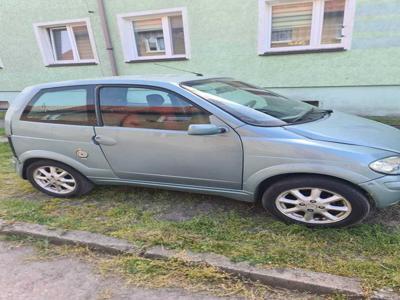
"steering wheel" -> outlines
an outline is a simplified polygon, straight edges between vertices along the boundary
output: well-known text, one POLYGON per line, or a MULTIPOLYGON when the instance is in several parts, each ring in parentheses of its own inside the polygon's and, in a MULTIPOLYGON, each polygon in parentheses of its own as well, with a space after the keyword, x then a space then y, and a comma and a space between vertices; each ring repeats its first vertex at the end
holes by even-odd
POLYGON ((256 100, 252 100, 248 102, 243 105, 250 107, 251 108, 253 108, 257 102, 256 100))

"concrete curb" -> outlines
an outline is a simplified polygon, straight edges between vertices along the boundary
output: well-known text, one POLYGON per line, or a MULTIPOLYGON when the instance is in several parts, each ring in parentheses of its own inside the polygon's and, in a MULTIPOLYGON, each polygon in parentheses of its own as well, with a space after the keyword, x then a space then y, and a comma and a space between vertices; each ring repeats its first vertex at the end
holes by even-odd
POLYGON ((98 234, 82 231, 69 231, 57 229, 50 229, 49 227, 37 224, 24 223, 20 222, 7 222, 0 219, 0 234, 17 235, 22 236, 42 238, 46 239, 55 244, 66 244, 86 246, 91 249, 103 251, 112 254, 140 254, 140 249, 126 241, 98 234))
MULTIPOLYGON (((57 229, 52 229, 46 226, 19 222, 8 222, 0 219, 0 234, 44 238, 55 244, 63 244, 82 245, 94 250, 98 250, 113 254, 134 254, 153 259, 179 259, 194 264, 203 263, 239 277, 255 280, 267 285, 294 290, 303 291, 321 294, 330 294, 337 293, 344 294, 357 298, 363 298, 363 291, 359 280, 358 279, 296 269, 266 269, 255 267, 243 262, 239 263, 232 262, 225 256, 209 253, 195 253, 188 251, 181 251, 169 250, 159 246, 153 247, 145 251, 127 241, 89 232, 79 231, 69 231, 57 229)), ((382 292, 379 299, 393 299, 393 293, 390 298, 386 298, 382 292)))
POLYGON ((322 273, 308 271, 297 269, 264 269, 252 266, 247 263, 242 262, 238 263, 231 262, 227 257, 220 255, 209 253, 195 253, 188 251, 180 251, 168 250, 158 246, 147 250, 144 254, 145 257, 155 259, 180 259, 190 263, 204 263, 215 267, 228 273, 260 282, 271 286, 280 287, 292 290, 296 290, 310 292, 320 294, 330 294, 339 293, 357 297, 363 297, 363 292, 359 279, 351 278, 322 273))
POLYGON ((392 291, 392 290, 383 289, 375 292, 374 293, 370 299, 373 300, 400 300, 400 295, 392 291))

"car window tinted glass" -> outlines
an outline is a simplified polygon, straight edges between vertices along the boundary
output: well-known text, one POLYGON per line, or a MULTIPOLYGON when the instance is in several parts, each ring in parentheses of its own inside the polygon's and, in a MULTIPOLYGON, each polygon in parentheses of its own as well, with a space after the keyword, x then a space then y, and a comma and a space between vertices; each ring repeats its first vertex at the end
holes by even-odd
POLYGON ((91 95, 91 89, 86 87, 81 87, 77 88, 53 89, 43 91, 33 98, 31 102, 26 107, 21 119, 26 121, 30 121, 65 124, 84 125, 94 125, 96 120, 95 115, 94 101, 91 95))
POLYGON ((190 124, 206 124, 210 123, 210 114, 190 103, 177 94, 150 88, 128 87, 105 87, 100 89, 100 99, 102 118, 105 126, 112 126, 136 128, 142 128, 172 130, 187 130, 190 124))
MULTIPOLYGON (((182 86, 201 97, 216 105, 245 122, 253 125, 262 126, 276 126, 289 124, 313 109, 313 106, 299 101, 292 100, 269 91, 246 83, 230 79, 207 79, 188 82, 183 83, 182 86)), ((316 118, 322 115, 312 114, 316 118)))

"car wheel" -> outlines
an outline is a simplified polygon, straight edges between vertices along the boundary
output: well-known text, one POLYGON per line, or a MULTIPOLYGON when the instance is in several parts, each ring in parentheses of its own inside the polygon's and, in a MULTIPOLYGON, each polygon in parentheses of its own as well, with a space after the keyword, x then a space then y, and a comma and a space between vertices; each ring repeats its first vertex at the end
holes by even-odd
POLYGON ((72 168, 64 164, 49 160, 40 160, 29 165, 27 169, 27 178, 35 188, 51 196, 62 198, 75 197, 80 196, 89 192, 93 189, 93 184, 88 179, 72 168))
POLYGON ((324 177, 314 176, 305 176, 303 177, 290 177, 275 183, 266 189, 262 197, 262 203, 264 208, 280 219, 287 222, 302 224, 312 227, 340 227, 353 225, 362 221, 369 213, 371 206, 366 196, 356 188, 342 181, 324 177))

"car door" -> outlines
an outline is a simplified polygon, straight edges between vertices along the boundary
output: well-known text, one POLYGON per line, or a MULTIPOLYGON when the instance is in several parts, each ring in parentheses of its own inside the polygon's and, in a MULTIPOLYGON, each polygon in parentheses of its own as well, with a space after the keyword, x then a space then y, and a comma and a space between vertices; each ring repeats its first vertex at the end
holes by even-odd
POLYGON ((43 89, 36 94, 29 102, 22 113, 20 120, 12 123, 13 143, 18 155, 26 154, 55 160, 85 171, 84 175, 90 177, 111 177, 113 174, 107 161, 104 156, 100 147, 93 142, 94 128, 96 121, 94 99, 94 86, 81 86, 59 87, 43 89))
POLYGON ((100 145, 115 174, 121 179, 172 184, 231 189, 241 189, 242 183, 242 148, 241 141, 237 133, 216 117, 174 92, 150 86, 101 86, 97 92, 103 125, 95 128, 96 134, 95 139, 100 145), (193 124, 213 124, 225 128, 227 132, 208 135, 188 135, 188 127, 193 124))

